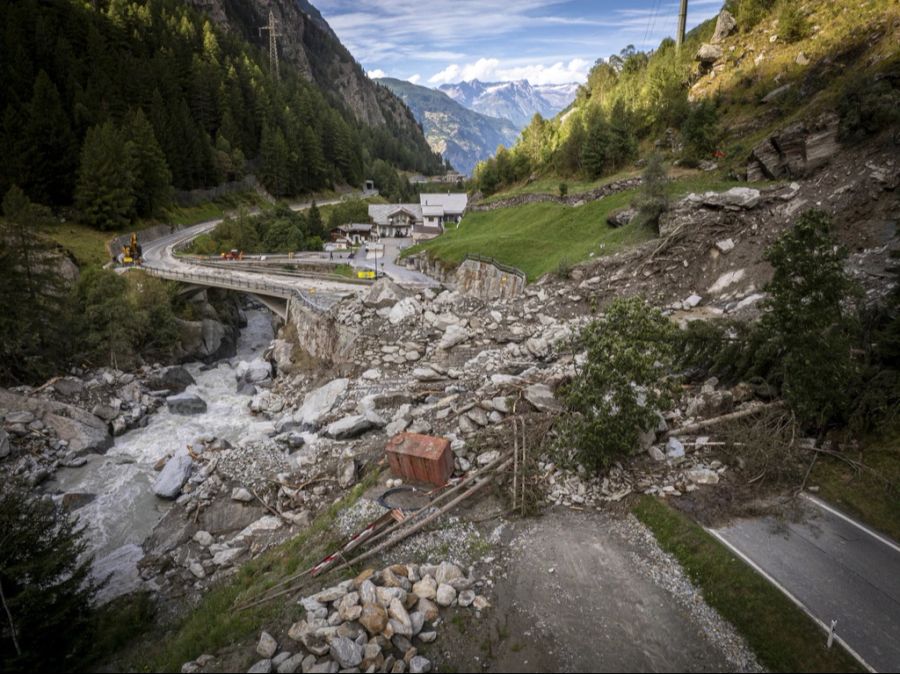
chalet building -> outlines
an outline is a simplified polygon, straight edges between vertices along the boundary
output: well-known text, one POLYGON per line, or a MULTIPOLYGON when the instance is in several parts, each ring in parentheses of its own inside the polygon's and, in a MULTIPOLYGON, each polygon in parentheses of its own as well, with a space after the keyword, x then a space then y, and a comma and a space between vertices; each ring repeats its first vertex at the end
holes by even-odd
POLYGON ((422 223, 422 208, 417 204, 371 204, 368 209, 370 219, 374 222, 379 238, 405 238, 410 237, 414 226, 422 223))
POLYGON ((467 195, 463 193, 449 193, 421 194, 419 204, 374 204, 369 206, 369 215, 375 226, 379 238, 413 238, 414 242, 431 239, 443 233, 446 226, 459 224, 467 206, 467 195))

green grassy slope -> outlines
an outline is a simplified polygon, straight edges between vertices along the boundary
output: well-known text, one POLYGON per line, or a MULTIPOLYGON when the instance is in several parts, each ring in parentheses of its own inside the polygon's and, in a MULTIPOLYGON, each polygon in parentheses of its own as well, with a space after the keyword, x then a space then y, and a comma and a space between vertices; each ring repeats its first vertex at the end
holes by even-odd
MULTIPOLYGON (((627 190, 581 206, 571 207, 556 203, 537 203, 485 212, 474 212, 465 216, 458 229, 450 229, 438 238, 408 249, 407 255, 423 252, 452 265, 458 264, 470 253, 488 256, 523 270, 531 281, 560 267, 581 262, 593 256, 607 255, 654 238, 653 230, 632 225, 617 229, 611 228, 605 220, 609 214, 630 204, 638 190, 627 190)), ((701 174, 690 176, 671 184, 670 191, 673 198, 692 191, 721 190, 740 184, 701 174)))

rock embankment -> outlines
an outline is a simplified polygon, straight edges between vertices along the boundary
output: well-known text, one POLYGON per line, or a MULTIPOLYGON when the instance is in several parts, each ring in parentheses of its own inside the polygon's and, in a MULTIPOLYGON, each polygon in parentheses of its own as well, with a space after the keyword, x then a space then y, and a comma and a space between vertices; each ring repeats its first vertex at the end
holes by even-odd
MULTIPOLYGON (((369 568, 356 577, 299 600, 307 616, 291 626, 281 643, 267 631, 261 633, 254 653, 261 657, 248 672, 290 674, 301 671, 335 673, 347 670, 420 674, 432 671, 433 662, 419 653, 421 646, 437 642, 441 621, 441 608, 456 607, 469 610, 477 620, 481 611, 490 607, 489 601, 475 590, 483 584, 450 562, 435 564, 396 564, 377 571, 369 568)), ((181 672, 196 673, 215 665, 215 656, 207 654, 183 665, 181 672)))
POLYGON ((86 454, 102 454, 112 445, 114 437, 147 423, 148 416, 162 406, 169 393, 182 390, 193 382, 191 375, 181 367, 144 367, 136 373, 128 373, 108 368, 85 372, 77 370, 71 375, 54 378, 39 388, 23 387, 8 390, 0 389, 0 417, 3 434, 0 438, 0 472, 15 475, 35 486, 49 478, 61 467, 77 468, 86 464, 86 454))

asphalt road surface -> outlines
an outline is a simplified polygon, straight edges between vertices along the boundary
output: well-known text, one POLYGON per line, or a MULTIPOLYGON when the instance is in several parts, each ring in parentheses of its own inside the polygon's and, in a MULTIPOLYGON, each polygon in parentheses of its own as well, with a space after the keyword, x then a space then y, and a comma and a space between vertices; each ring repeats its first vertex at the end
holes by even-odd
POLYGON ((815 618, 826 626, 837 620, 836 633, 856 655, 876 672, 900 672, 900 546, 814 497, 804 495, 802 501, 804 515, 800 522, 780 521, 770 518, 740 520, 712 532, 765 574, 804 607, 815 618))
MULTIPOLYGON (((189 260, 179 259, 174 256, 174 249, 179 244, 212 229, 221 222, 221 219, 209 221, 179 230, 170 235, 147 243, 143 245, 143 253, 144 267, 153 270, 197 275, 193 282, 202 285, 211 285, 228 288, 231 282, 263 283, 284 290, 299 290, 317 297, 327 306, 345 295, 360 292, 361 287, 338 282, 289 277, 281 275, 217 268, 200 265, 192 265, 189 260)), ((294 210, 302 210, 307 204, 290 206, 294 210)), ((339 203, 337 200, 321 204, 339 203)))

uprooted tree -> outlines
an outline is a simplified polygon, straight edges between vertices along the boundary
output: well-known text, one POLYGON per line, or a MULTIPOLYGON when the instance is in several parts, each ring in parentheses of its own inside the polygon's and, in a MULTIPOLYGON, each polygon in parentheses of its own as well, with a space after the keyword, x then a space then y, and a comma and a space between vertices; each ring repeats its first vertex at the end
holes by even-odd
POLYGON ((591 471, 598 471, 634 450, 638 443, 640 434, 655 428, 658 423, 658 413, 670 404, 672 389, 670 375, 672 364, 675 327, 667 318, 639 297, 614 300, 603 316, 589 323, 577 338, 575 347, 586 352, 585 362, 573 380, 565 387, 562 397, 569 411, 562 421, 559 450, 591 471))

